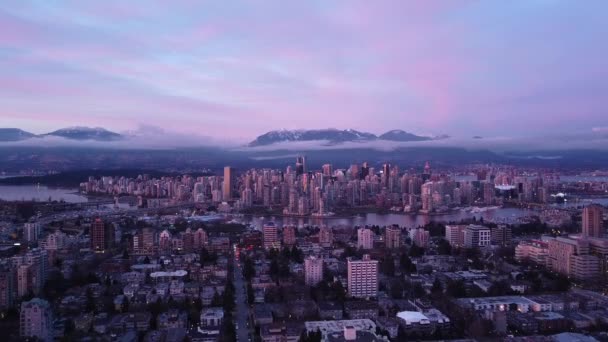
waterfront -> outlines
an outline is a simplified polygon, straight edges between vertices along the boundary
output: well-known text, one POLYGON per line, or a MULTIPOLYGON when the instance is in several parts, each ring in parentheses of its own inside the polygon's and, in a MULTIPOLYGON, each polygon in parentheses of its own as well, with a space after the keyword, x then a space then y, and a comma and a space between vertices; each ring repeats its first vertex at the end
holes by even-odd
POLYGON ((87 197, 78 193, 78 189, 54 188, 41 185, 0 185, 0 200, 15 201, 19 201, 23 200, 28 201, 32 200, 39 201, 47 201, 50 199, 53 201, 64 201, 70 203, 82 203, 88 201, 87 197))
POLYGON ((482 218, 486 221, 490 221, 512 223, 521 218, 537 214, 538 211, 528 209, 512 208, 495 208, 477 212, 458 210, 444 214, 430 215, 393 213, 385 214, 380 214, 370 213, 348 217, 312 217, 262 216, 245 215, 234 219, 234 221, 245 224, 249 224, 260 229, 266 222, 273 222, 279 225, 294 225, 299 227, 308 225, 317 226, 325 225, 328 226, 357 226, 374 225, 383 226, 397 224, 401 226, 412 227, 423 226, 431 222, 458 222, 464 219, 470 219, 474 217, 478 219, 482 218))

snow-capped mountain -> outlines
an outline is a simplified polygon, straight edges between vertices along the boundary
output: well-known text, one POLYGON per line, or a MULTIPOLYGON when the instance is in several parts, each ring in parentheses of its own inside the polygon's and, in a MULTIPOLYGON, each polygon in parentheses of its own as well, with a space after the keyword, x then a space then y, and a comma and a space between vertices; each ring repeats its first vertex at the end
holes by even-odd
POLYGON ((46 136, 56 136, 74 140, 86 140, 107 141, 118 140, 124 138, 120 134, 106 130, 106 129, 98 127, 93 128, 89 127, 70 127, 61 129, 43 135, 46 136))
POLYGON ((412 141, 421 141, 432 140, 432 138, 423 136, 419 136, 402 130, 391 130, 379 136, 379 139, 383 140, 396 141, 405 141, 403 142, 412 141))
POLYGON ((29 132, 16 128, 0 128, 0 141, 6 142, 9 141, 18 141, 23 140, 34 137, 35 135, 29 132))
POLYGON ((331 128, 333 129, 305 130, 281 130, 271 131, 259 136, 248 145, 251 147, 268 145, 280 142, 309 141, 325 140, 334 143, 353 141, 367 141, 377 139, 377 136, 371 133, 358 131, 350 129, 346 130, 341 130, 331 128))
POLYGON ((384 140, 404 142, 413 141, 423 141, 444 138, 443 136, 435 138, 423 136, 419 136, 402 130, 392 130, 378 136, 372 133, 358 131, 351 129, 344 130, 334 129, 320 129, 318 130, 281 130, 271 131, 259 136, 248 145, 251 147, 262 146, 282 142, 310 141, 321 140, 328 141, 332 143, 337 143, 355 141, 359 142, 363 141, 384 140))

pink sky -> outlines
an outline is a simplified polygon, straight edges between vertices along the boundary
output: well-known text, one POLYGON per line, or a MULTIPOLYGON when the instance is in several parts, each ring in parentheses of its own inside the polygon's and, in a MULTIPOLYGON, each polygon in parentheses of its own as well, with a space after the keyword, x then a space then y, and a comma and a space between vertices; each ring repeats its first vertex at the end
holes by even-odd
POLYGON ((397 128, 420 134, 448 134, 456 136, 516 136, 575 131, 589 131, 594 127, 607 127, 608 45, 603 43, 608 33, 608 22, 603 18, 608 6, 605 1, 586 0, 584 5, 570 0, 489 1, 229 1, 107 1, 90 4, 78 1, 41 2, 5 1, 0 4, 0 127, 18 127, 38 134, 67 126, 101 126, 118 132, 144 125, 158 126, 170 131, 246 141, 271 129, 350 128, 379 133, 397 128))

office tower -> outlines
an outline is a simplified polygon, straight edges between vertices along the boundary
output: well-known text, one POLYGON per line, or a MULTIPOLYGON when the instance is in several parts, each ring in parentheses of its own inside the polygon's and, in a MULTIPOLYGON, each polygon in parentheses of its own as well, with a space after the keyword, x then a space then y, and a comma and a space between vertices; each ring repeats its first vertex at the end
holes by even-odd
POLYGON ((234 191, 236 184, 235 180, 236 180, 235 170, 229 166, 225 166, 224 169, 223 187, 222 191, 223 199, 224 201, 228 201, 232 200, 234 191))
POLYGON ((421 190, 422 212, 429 213, 433 211, 434 206, 432 194, 433 194, 433 182, 428 182, 421 185, 421 190))
POLYGON ((108 249, 113 245, 114 239, 114 228, 111 224, 106 224, 101 218, 97 218, 91 225, 90 233, 91 241, 91 248, 96 252, 103 252, 108 249))
POLYGON ((511 244, 512 234, 511 228, 505 225, 500 225, 494 228, 491 228, 491 240, 492 244, 504 246, 511 244))
POLYGON ((305 259, 305 268, 304 266, 305 274, 305 284, 308 286, 316 286, 323 278, 323 259, 318 258, 314 256, 310 256, 305 259))
POLYGON ((431 173, 431 167, 429 162, 427 160, 425 163, 423 174, 428 175, 432 174, 431 173))
POLYGON ((183 232, 181 236, 183 249, 184 251, 189 252, 193 251, 194 247, 194 235, 190 227, 188 227, 185 232, 183 232))
POLYGON ((277 248, 279 247, 279 243, 277 230, 277 226, 272 222, 267 222, 269 223, 264 224, 263 228, 264 248, 266 249, 277 248))
POLYGON ((205 232, 202 228, 198 228, 196 232, 194 232, 194 247, 196 250, 200 250, 205 247, 208 243, 208 237, 206 231, 205 232))
POLYGON ((326 226, 322 226, 320 229, 319 234, 319 243, 322 247, 327 248, 332 247, 333 243, 333 232, 331 228, 326 226))
POLYGON ((490 205, 494 203, 495 195, 495 187, 493 183, 489 182, 484 182, 483 185, 483 196, 484 202, 486 205, 490 205))
POLYGON ((364 255, 362 260, 352 260, 350 257, 347 262, 348 276, 348 293, 351 297, 360 298, 368 298, 377 297, 378 289, 378 260, 372 260, 368 254, 364 255))
POLYGON ((53 341, 53 321, 51 308, 48 302, 39 298, 35 298, 27 302, 23 302, 21 305, 20 320, 20 336, 24 338, 27 337, 36 337, 41 340, 47 342, 53 341))
POLYGON ((295 227, 291 226, 288 226, 283 228, 282 233, 283 231, 283 244, 290 247, 295 245, 296 243, 295 227))
POLYGON ((582 232, 583 236, 588 237, 603 237, 604 233, 603 224, 603 209, 601 206, 593 204, 584 208, 582 214, 582 232))
POLYGON ((399 226, 397 225, 390 225, 392 226, 387 226, 385 229, 385 245, 387 249, 396 249, 401 247, 401 230, 399 226))
POLYGON ((242 191, 241 197, 243 206, 246 208, 251 207, 253 204, 253 192, 250 188, 246 188, 246 189, 242 191))
POLYGON ((367 228, 359 228, 357 232, 357 247, 363 249, 372 249, 373 247, 373 243, 374 239, 373 236, 374 234, 372 230, 367 228))
POLYGON ((296 175, 298 176, 306 173, 307 172, 306 163, 306 157, 303 155, 296 157, 296 175))
POLYGON ((412 238, 412 243, 419 247, 425 248, 428 247, 428 243, 430 238, 430 232, 422 228, 416 228, 410 230, 411 240, 412 238))
POLYGON ((383 185, 384 187, 388 187, 388 183, 390 175, 390 165, 389 163, 385 163, 384 165, 383 163, 383 172, 382 177, 383 185))
POLYGON ((360 179, 364 180, 370 173, 370 169, 367 162, 364 162, 362 165, 360 175, 360 179))
POLYGON ((35 222, 31 222, 29 223, 25 223, 24 228, 24 239, 29 242, 33 242, 37 241, 40 235, 41 231, 41 227, 39 223, 35 222))
POLYGON ((331 164, 324 164, 322 167, 322 171, 324 176, 326 176, 331 177, 333 174, 333 168, 331 164))
POLYGON ((359 166, 356 164, 352 164, 350 167, 351 180, 352 179, 359 179, 359 166))
POLYGON ((464 230, 464 247, 468 248, 485 247, 489 246, 491 243, 491 229, 483 226, 475 225, 468 225, 464 230))

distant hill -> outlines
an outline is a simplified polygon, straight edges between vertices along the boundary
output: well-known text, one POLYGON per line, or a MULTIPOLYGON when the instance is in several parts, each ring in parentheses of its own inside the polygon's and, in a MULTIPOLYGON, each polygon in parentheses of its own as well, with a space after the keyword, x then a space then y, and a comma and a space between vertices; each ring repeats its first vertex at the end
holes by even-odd
POLYGON ((401 141, 405 142, 410 141, 422 141, 433 140, 433 138, 424 136, 420 136, 401 130, 391 130, 379 136, 379 139, 383 140, 396 141, 401 141))
POLYGON ((0 141, 2 142, 13 141, 17 141, 24 140, 30 138, 35 137, 35 135, 29 132, 16 128, 0 128, 0 141))
POLYGON ((334 143, 353 141, 363 141, 376 140, 377 136, 371 133, 358 131, 350 129, 346 130, 330 129, 321 129, 317 130, 281 130, 271 131, 259 136, 253 141, 248 144, 251 147, 270 145, 275 143, 284 142, 309 141, 324 140, 334 143))
POLYGON ((86 127, 70 127, 61 129, 43 135, 46 136, 56 136, 74 140, 85 140, 108 141, 119 140, 124 137, 120 134, 109 131, 103 128, 98 127, 94 128, 86 127))

